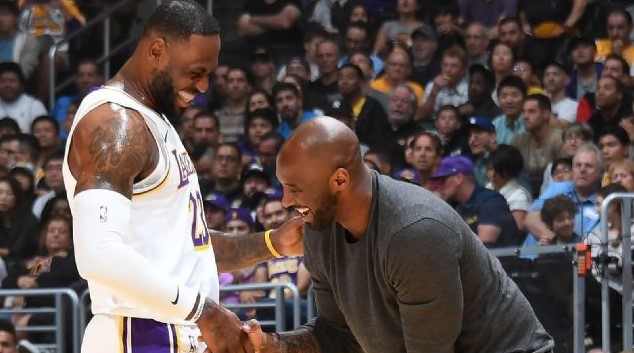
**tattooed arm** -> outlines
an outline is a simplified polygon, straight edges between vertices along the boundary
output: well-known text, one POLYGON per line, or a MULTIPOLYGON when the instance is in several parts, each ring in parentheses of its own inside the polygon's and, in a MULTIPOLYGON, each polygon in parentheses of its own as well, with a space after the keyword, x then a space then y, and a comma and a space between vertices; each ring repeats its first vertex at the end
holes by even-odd
MULTIPOLYGON (((273 258, 273 255, 267 246, 264 240, 264 233, 256 233, 236 236, 218 232, 210 233, 219 272, 229 272, 256 265, 273 258)), ((298 256, 303 254, 302 239, 302 232, 303 222, 301 217, 295 217, 285 223, 279 228, 271 232, 270 238, 274 249, 283 255, 290 256, 298 256)))
POLYGON ((150 312, 157 317, 196 322, 209 349, 215 352, 228 352, 227 347, 243 346, 245 338, 237 317, 194 289, 177 283, 166 273, 161 273, 158 266, 149 259, 142 256, 123 241, 129 229, 133 183, 153 171, 158 161, 158 148, 143 118, 137 112, 112 104, 104 104, 91 112, 79 122, 72 136, 68 160, 71 172, 77 181, 72 204, 77 266, 81 275, 91 283, 97 283, 116 295, 118 299, 150 312))

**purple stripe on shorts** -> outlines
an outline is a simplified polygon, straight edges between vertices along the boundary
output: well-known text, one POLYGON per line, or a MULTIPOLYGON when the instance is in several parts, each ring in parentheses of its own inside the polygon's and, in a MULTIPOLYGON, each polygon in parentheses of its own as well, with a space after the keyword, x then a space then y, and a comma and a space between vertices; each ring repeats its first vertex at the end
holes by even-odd
POLYGON ((131 322, 130 334, 131 336, 131 353, 171 353, 170 334, 168 328, 168 324, 155 321, 150 319, 130 318, 131 322))
POLYGON ((176 353, 179 352, 178 347, 179 349, 178 342, 178 338, 176 332, 176 326, 172 324, 170 324, 171 334, 172 334, 173 348, 175 349, 172 351, 176 353))
POLYGON ((121 340, 122 338, 123 353, 128 353, 128 322, 129 318, 124 316, 123 321, 123 326, 122 335, 121 340))

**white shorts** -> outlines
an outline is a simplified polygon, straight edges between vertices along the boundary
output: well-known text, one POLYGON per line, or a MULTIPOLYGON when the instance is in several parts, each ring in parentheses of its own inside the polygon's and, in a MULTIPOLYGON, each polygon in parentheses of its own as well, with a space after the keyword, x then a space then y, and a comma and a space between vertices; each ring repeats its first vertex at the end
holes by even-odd
POLYGON ((149 319, 132 318, 128 317, 105 315, 96 315, 91 320, 87 327, 84 335, 81 349, 81 353, 202 353, 206 347, 204 343, 197 341, 201 331, 195 326, 185 326, 162 323, 149 319))

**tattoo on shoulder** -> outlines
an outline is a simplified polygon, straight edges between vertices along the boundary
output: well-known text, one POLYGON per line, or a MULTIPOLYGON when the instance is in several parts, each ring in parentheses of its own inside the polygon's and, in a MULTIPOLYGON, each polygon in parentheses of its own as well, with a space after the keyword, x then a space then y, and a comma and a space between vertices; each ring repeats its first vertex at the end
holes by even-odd
POLYGON ((112 188, 130 197, 132 182, 146 164, 151 153, 147 138, 147 127, 124 110, 120 110, 116 113, 105 116, 99 125, 87 134, 86 151, 80 151, 92 165, 94 187, 112 188))

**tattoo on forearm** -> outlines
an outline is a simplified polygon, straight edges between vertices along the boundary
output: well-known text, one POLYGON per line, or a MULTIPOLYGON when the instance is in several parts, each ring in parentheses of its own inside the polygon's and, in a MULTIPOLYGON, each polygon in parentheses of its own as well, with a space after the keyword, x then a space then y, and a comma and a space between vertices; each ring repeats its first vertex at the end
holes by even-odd
POLYGON ((230 272, 258 264, 269 260, 272 256, 264 241, 262 233, 255 233, 239 236, 222 233, 212 233, 211 239, 214 247, 215 256, 218 268, 220 272, 230 272))
POLYGON ((300 328, 293 331, 276 334, 274 334, 274 340, 273 344, 276 352, 285 353, 320 353, 321 351, 320 347, 316 338, 310 331, 304 328, 300 328))

